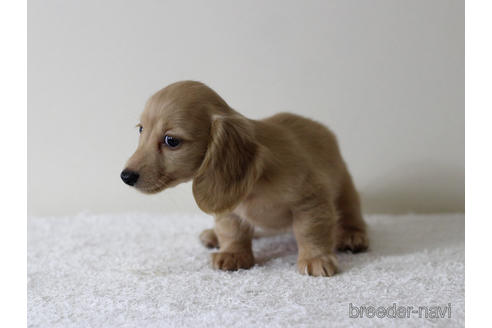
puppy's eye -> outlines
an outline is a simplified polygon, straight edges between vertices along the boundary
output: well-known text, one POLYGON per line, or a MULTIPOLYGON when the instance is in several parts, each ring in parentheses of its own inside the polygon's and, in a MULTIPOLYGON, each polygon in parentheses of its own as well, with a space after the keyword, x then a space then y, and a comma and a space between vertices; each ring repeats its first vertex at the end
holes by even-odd
POLYGON ((139 126, 139 134, 141 134, 143 130, 143 127, 141 126, 139 126))
POLYGON ((164 143, 171 148, 175 148, 179 145, 181 141, 178 139, 177 138, 166 135, 164 138, 164 143))

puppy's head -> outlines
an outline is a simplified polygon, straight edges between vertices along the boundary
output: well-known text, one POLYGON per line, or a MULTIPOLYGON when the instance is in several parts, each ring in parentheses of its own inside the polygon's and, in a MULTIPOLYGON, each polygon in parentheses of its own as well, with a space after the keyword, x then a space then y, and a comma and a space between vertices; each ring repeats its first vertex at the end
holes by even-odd
POLYGON ((208 213, 225 211, 234 208, 251 189, 261 170, 260 148, 255 139, 253 126, 251 122, 231 109, 220 96, 202 83, 190 81, 185 81, 172 84, 156 93, 149 99, 141 116, 138 126, 140 134, 137 150, 128 161, 121 175, 122 181, 145 193, 155 193, 189 180, 193 179, 193 191, 195 199, 200 208, 208 213))

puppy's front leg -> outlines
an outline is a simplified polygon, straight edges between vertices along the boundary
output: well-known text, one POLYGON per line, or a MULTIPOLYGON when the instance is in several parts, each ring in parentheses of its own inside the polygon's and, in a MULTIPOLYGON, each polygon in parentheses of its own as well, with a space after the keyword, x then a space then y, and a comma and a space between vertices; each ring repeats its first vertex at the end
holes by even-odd
POLYGON ((220 247, 219 252, 212 254, 212 261, 214 269, 229 270, 248 269, 254 266, 254 258, 252 250, 252 239, 254 231, 253 227, 248 223, 235 214, 229 213, 230 214, 219 215, 215 217, 215 232, 217 236, 220 247))
POLYGON ((335 244, 334 235, 336 224, 336 213, 334 205, 331 201, 323 199, 320 195, 317 195, 293 211, 293 229, 298 246, 299 253, 297 266, 300 273, 315 276, 331 276, 335 274, 337 270, 336 258, 334 254, 334 248, 335 244))

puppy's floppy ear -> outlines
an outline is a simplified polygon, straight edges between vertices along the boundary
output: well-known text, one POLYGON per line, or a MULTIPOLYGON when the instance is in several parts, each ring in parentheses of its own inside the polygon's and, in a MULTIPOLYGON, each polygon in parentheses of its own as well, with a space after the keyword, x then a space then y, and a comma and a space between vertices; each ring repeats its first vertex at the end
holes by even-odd
POLYGON ((193 181, 193 194, 198 205, 205 213, 218 213, 233 209, 250 191, 261 173, 261 146, 256 142, 252 123, 245 118, 238 115, 232 116, 220 116, 213 118, 211 125, 211 136, 204 159, 193 181))

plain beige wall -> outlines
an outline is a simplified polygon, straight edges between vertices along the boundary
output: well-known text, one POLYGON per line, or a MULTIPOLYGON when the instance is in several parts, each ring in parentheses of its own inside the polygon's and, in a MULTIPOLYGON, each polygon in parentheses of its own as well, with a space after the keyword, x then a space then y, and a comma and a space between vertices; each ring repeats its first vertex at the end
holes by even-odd
POLYGON ((137 144, 137 131, 134 127, 145 102, 152 93, 172 82, 185 79, 199 80, 211 85, 234 108, 250 118, 261 118, 279 111, 290 111, 316 119, 331 127, 338 135, 342 150, 361 193, 366 212, 419 212, 464 211, 464 2, 451 0, 317 1, 60 1, 45 0, 28 2, 28 206, 30 215, 68 214, 86 210, 95 212, 156 211, 163 213, 180 211, 197 212, 189 183, 153 196, 142 195, 122 183, 118 175, 137 144))

